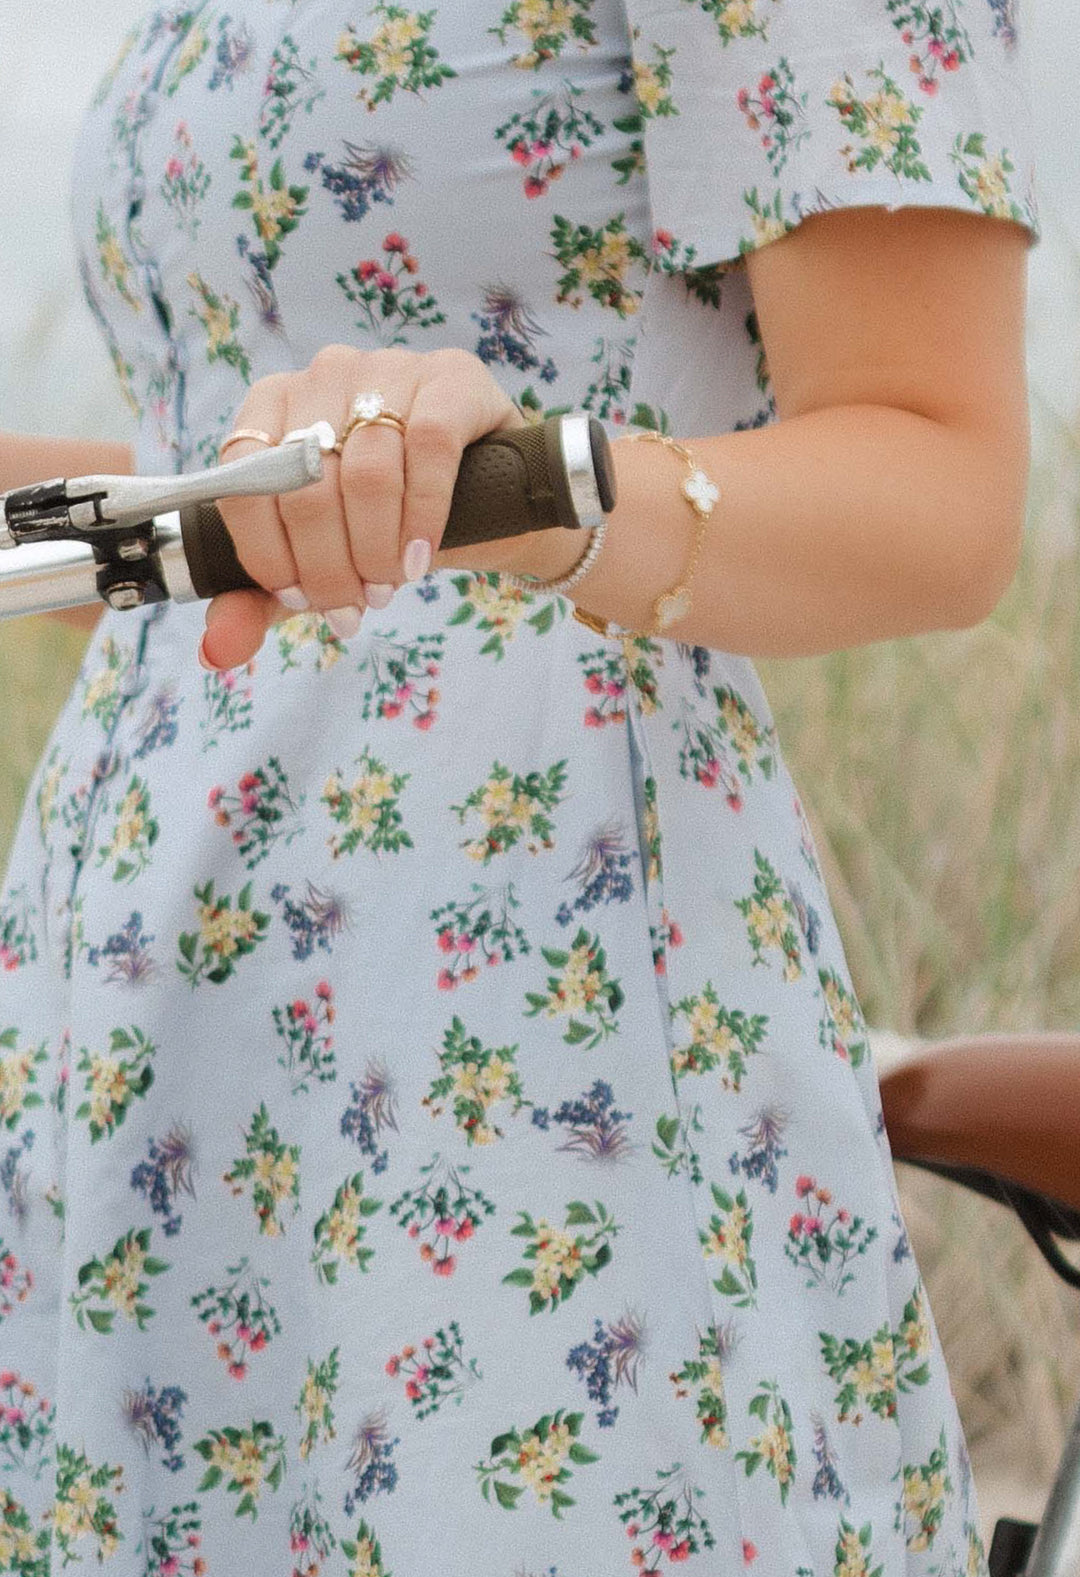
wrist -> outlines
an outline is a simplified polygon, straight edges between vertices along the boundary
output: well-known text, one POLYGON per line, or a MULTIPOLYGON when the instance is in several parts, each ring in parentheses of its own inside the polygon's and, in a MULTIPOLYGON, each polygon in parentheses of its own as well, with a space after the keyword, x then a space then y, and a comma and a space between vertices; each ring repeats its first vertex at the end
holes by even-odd
POLYGON ((559 578, 568 574, 586 550, 589 531, 558 526, 448 549, 440 548, 433 558, 433 569, 450 568, 536 576, 545 580, 559 578))

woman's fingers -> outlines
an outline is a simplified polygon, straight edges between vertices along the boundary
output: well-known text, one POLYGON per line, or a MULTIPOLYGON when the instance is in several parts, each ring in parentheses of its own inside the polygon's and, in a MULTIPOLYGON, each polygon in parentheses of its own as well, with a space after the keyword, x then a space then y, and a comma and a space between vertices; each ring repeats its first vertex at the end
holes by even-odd
MULTIPOLYGON (((363 580, 350 549, 350 535, 341 493, 341 459, 334 453, 323 455, 323 477, 317 482, 278 497, 277 504, 297 567, 297 581, 313 607, 325 612, 349 606, 365 607, 363 580)), ((326 421, 339 433, 347 416, 360 353, 332 344, 318 351, 306 373, 292 378, 288 396, 287 431, 309 427, 317 421, 326 421)))
MULTIPOLYGON (((244 569, 263 588, 271 592, 297 583, 297 567, 288 535, 273 494, 242 497, 227 497, 218 501, 220 512, 244 569)), ((292 377, 287 374, 272 374, 255 384, 233 421, 233 429, 250 428, 263 431, 276 441, 287 431, 288 400, 292 377)), ((244 439, 230 446, 220 461, 226 463, 264 448, 257 440, 244 439)))

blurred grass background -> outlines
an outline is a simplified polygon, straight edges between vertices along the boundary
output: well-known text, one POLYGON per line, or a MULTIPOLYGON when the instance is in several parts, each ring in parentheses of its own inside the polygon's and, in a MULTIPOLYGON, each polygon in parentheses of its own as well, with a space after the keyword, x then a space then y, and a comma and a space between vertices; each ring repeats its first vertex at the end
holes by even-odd
MULTIPOLYGON (((810 659, 762 659, 758 663, 787 759, 811 819, 856 988, 870 1025, 908 1038, 1032 1028, 1075 1029, 1080 1007, 1080 595, 1080 515, 1062 531, 1060 501, 1071 494, 1060 471, 1033 468, 1026 541, 1017 577, 991 617, 975 628, 874 644, 810 659)), ((899 1163, 896 1175, 912 1245, 926 1281, 970 1448, 987 1548, 997 1514, 1038 1519, 1080 1395, 1080 1297, 1057 1279, 1007 1208, 899 1163)), ((0 623, 0 861, 2 865, 30 773, 78 667, 88 637, 43 618, 0 623)))

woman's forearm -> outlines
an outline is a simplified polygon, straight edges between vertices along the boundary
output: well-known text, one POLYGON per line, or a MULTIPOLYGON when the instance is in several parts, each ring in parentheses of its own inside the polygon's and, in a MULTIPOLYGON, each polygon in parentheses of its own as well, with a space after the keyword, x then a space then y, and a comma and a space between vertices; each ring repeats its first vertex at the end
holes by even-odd
MULTIPOLYGON (((134 474, 134 455, 130 445, 96 440, 73 439, 0 432, 0 492, 59 477, 74 477, 99 474, 134 474)), ((94 629, 106 605, 99 600, 93 603, 55 611, 44 616, 86 630, 94 629)))
MULTIPOLYGON (((682 440, 720 489, 697 563, 690 614, 666 628, 664 637, 757 657, 814 655, 883 639, 976 624, 1001 597, 1015 572, 1024 526, 1029 457, 1028 436, 976 434, 899 408, 858 404, 815 410, 756 429, 682 440)), ((654 597, 682 578, 698 520, 679 489, 688 469, 678 455, 657 444, 616 439, 613 446, 618 495, 600 555, 586 576, 567 594, 584 611, 637 631, 650 627, 654 597)), ((583 551, 582 533, 561 528, 438 553, 434 565, 488 568, 552 578, 566 573, 583 551)))

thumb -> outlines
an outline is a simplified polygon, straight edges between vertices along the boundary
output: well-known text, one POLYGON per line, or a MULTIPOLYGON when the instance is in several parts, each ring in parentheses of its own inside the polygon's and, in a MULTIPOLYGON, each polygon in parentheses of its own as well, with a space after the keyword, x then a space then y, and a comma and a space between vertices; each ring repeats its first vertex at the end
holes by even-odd
POLYGON ((261 648, 269 627, 282 614, 282 606, 272 593, 251 589, 225 592, 211 599, 206 610, 206 626, 199 651, 207 664, 219 670, 227 670, 247 663, 261 648))

